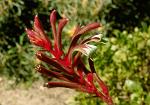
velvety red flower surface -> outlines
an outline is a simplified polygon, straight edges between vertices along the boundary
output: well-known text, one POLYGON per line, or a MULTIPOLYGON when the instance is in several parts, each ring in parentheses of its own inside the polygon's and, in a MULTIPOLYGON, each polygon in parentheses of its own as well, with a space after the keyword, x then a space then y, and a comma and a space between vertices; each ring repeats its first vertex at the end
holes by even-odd
POLYGON ((51 41, 46 34, 38 17, 39 16, 35 16, 33 29, 26 29, 26 32, 31 43, 42 48, 42 50, 38 51, 37 51, 36 55, 38 59, 48 64, 50 68, 47 68, 42 65, 41 64, 36 67, 36 70, 41 73, 48 76, 57 78, 57 79, 61 80, 60 82, 52 81, 48 82, 43 85, 49 88, 56 87, 64 87, 74 89, 91 94, 95 94, 98 98, 99 97, 105 102, 109 105, 113 105, 113 103, 108 91, 108 89, 104 82, 100 79, 95 70, 94 65, 92 59, 88 56, 92 50, 93 51, 96 47, 96 46, 88 44, 91 42, 98 42, 100 39, 100 35, 95 35, 88 38, 87 39, 79 40, 82 35, 87 32, 97 28, 101 26, 99 23, 95 23, 89 24, 83 27, 77 26, 75 31, 73 35, 72 36, 69 48, 66 54, 62 49, 62 42, 61 34, 64 27, 68 21, 68 19, 64 18, 59 20, 58 25, 56 25, 56 12, 57 11, 53 10, 50 16, 50 22, 52 30, 54 41, 54 42, 53 46, 51 41), (89 67, 90 65, 90 70, 88 70, 84 63, 82 59, 84 55, 88 57, 89 67), (51 56, 46 54, 49 53, 51 54, 51 56))

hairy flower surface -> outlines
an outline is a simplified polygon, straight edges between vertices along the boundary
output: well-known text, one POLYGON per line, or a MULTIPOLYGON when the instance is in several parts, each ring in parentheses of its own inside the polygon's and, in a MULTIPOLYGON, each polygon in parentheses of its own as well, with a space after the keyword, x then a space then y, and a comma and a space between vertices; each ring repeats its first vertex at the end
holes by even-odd
POLYGON ((83 27, 77 26, 73 35, 72 36, 69 48, 66 54, 62 49, 61 34, 64 27, 67 23, 68 19, 64 18, 59 20, 58 25, 56 25, 56 12, 57 11, 53 10, 50 16, 50 22, 52 30, 52 32, 54 40, 54 44, 52 46, 52 43, 46 34, 38 17, 39 16, 35 16, 33 29, 26 29, 26 32, 31 43, 42 48, 42 50, 38 51, 37 51, 36 55, 38 59, 48 64, 50 68, 47 68, 42 65, 41 64, 36 67, 36 70, 41 73, 48 76, 57 78, 57 79, 61 80, 60 82, 52 81, 48 82, 43 85, 49 88, 56 87, 64 87, 73 89, 77 90, 91 94, 95 94, 98 98, 99 97, 109 105, 113 105, 112 99, 109 95, 108 89, 104 82, 99 78, 95 70, 93 61, 92 60, 88 55, 97 47, 88 43, 90 42, 98 42, 100 39, 100 35, 95 35, 83 40, 78 41, 82 35, 87 32, 95 29, 101 26, 99 23, 92 23, 87 25, 83 27), (90 70, 87 69, 83 61, 82 57, 83 55, 87 56, 90 68, 90 70), (47 55, 46 53, 50 53, 52 56, 47 55))

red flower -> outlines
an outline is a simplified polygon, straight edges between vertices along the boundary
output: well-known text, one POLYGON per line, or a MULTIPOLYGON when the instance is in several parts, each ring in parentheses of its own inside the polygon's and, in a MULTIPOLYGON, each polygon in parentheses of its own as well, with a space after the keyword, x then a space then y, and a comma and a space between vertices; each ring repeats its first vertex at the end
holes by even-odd
POLYGON ((35 16, 33 30, 29 29, 26 29, 27 34, 30 41, 32 43, 35 45, 39 46, 44 50, 38 51, 37 51, 36 55, 38 59, 46 63, 50 66, 50 70, 46 68, 42 65, 38 65, 36 68, 37 71, 48 76, 51 76, 64 81, 57 82, 53 82, 51 81, 43 85, 49 88, 56 87, 63 87, 70 88, 96 95, 98 97, 99 97, 109 105, 113 105, 112 99, 109 95, 108 89, 104 82, 100 79, 96 73, 93 62, 90 57, 89 59, 88 57, 89 67, 90 65, 90 70, 88 70, 82 60, 82 55, 84 55, 88 56, 92 50, 96 48, 96 46, 88 44, 90 43, 88 42, 96 42, 100 40, 100 35, 95 35, 84 40, 80 41, 79 40, 80 37, 85 33, 101 26, 99 23, 95 23, 89 24, 84 27, 77 26, 75 31, 72 37, 70 45, 67 53, 65 54, 62 49, 61 34, 64 27, 68 21, 68 19, 64 18, 59 21, 58 25, 58 29, 56 29, 56 13, 55 9, 51 14, 50 17, 50 21, 52 29, 54 40, 54 48, 52 48, 52 44, 45 32, 37 16, 35 16), (45 52, 49 52, 52 56, 53 57, 48 56, 45 52), (95 86, 96 81, 99 85, 99 87, 95 86))

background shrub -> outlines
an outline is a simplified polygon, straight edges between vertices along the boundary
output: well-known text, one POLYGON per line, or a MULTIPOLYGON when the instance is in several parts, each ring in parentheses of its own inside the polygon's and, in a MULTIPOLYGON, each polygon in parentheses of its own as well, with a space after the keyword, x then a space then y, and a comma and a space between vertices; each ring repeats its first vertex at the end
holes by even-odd
POLYGON ((101 14, 100 18, 104 20, 108 25, 109 22, 109 30, 110 32, 114 30, 112 29, 118 29, 122 31, 125 30, 131 31, 134 30, 134 27, 141 27, 145 25, 148 25, 150 22, 149 17, 150 19, 150 10, 149 12, 150 6, 150 1, 148 0, 108 0, 109 2, 103 9, 100 14, 101 14))
POLYGON ((11 79, 17 83, 22 82, 33 82, 33 81, 38 79, 39 78, 37 73, 35 72, 34 67, 37 63, 37 60, 36 60, 34 55, 35 51, 34 47, 30 45, 27 43, 23 43, 23 38, 25 35, 24 33, 24 35, 20 37, 20 43, 16 43, 16 46, 14 47, 10 47, 9 50, 5 51, 1 49, 0 56, 1 60, 0 65, 0 69, 1 67, 0 72, 1 76, 4 75, 8 77, 10 79, 11 79))
MULTIPOLYGON (((108 42, 104 44, 99 44, 99 46, 96 53, 93 58, 95 58, 95 66, 101 77, 106 83, 111 90, 111 94, 114 100, 115 104, 120 105, 142 105, 146 104, 146 105, 150 104, 150 101, 148 101, 150 94, 146 94, 150 91, 150 86, 149 88, 150 82, 149 72, 150 66, 150 54, 149 56, 150 50, 150 27, 149 27, 147 32, 143 32, 139 29, 135 27, 134 32, 130 33, 129 34, 127 30, 122 32, 118 30, 114 30, 113 33, 116 36, 108 38, 108 42)), ((84 98, 87 96, 83 95, 78 95, 81 96, 77 98, 78 102, 77 105, 103 105, 99 99, 89 98, 89 99, 84 98)))

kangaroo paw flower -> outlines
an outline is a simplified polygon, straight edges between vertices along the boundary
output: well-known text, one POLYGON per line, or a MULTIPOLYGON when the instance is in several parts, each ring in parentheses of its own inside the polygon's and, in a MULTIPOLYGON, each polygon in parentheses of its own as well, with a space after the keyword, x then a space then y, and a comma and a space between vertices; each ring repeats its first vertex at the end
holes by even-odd
POLYGON ((81 40, 79 40, 81 36, 85 33, 95 29, 101 26, 101 24, 97 23, 92 23, 87 25, 83 27, 77 26, 75 31, 71 39, 70 45, 66 53, 62 50, 62 37, 61 37, 63 29, 69 20, 66 18, 60 19, 56 28, 56 10, 53 10, 50 16, 50 23, 52 30, 54 41, 54 43, 52 43, 44 31, 44 29, 37 15, 35 16, 33 29, 26 29, 26 32, 29 39, 31 43, 42 48, 42 50, 38 51, 37 50, 36 56, 38 59, 44 62, 51 68, 47 68, 42 65, 39 65, 35 68, 38 72, 47 76, 53 77, 58 79, 62 81, 60 81, 54 82, 56 81, 51 81, 47 83, 44 84, 44 86, 49 88, 58 87, 64 87, 73 89, 91 94, 95 95, 105 102, 109 105, 113 105, 113 102, 109 94, 108 88, 104 82, 102 81, 98 75, 95 70, 93 61, 92 60, 89 55, 96 49, 96 46, 90 44, 90 42, 97 42, 101 40, 101 35, 94 35, 88 38, 81 40), (83 56, 87 56, 90 68, 90 70, 87 69, 83 61, 82 55, 83 56), (52 56, 47 55, 49 52, 52 56), (98 86, 95 85, 95 83, 98 83, 98 86), (53 46, 51 45, 54 44, 53 46))

